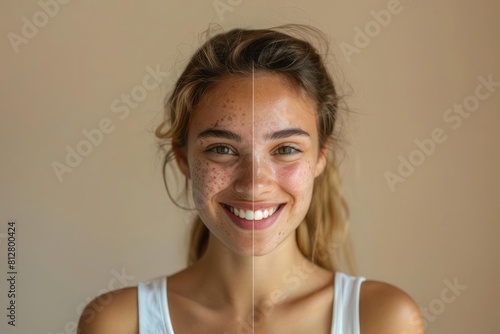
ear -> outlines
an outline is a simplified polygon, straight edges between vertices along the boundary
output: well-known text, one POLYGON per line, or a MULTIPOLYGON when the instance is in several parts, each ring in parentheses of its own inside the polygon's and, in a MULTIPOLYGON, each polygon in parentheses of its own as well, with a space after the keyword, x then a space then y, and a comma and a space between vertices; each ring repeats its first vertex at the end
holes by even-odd
POLYGON ((188 161, 187 156, 187 151, 185 146, 179 146, 177 142, 176 144, 174 141, 173 146, 173 150, 176 161, 179 168, 183 174, 186 178, 190 179, 190 173, 188 161))
POLYGON ((327 160, 327 155, 328 151, 326 146, 324 146, 319 152, 315 170, 315 177, 319 176, 324 170, 326 166, 327 160))

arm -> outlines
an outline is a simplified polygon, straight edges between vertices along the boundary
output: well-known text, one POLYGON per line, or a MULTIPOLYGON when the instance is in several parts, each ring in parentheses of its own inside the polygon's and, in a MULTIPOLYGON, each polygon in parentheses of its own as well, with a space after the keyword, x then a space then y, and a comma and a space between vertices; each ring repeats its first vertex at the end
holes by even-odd
POLYGON ((361 285, 360 306, 360 321, 361 333, 366 334, 384 333, 385 334, 424 334, 424 323, 419 310, 418 306, 412 298, 404 292, 396 287, 388 284, 376 281, 366 281, 361 285))
POLYGON ((97 297, 88 304, 83 311, 80 317, 77 334, 112 334, 116 333, 131 334, 138 334, 138 318, 137 295, 137 287, 130 287, 103 294, 97 297))

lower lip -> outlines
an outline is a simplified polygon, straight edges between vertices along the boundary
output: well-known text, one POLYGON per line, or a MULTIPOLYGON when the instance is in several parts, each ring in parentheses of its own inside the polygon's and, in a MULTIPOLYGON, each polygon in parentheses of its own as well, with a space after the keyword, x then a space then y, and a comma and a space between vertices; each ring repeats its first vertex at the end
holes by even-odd
POLYGON ((273 225, 277 219, 281 212, 284 207, 283 203, 278 210, 271 216, 260 220, 247 220, 239 217, 230 212, 224 204, 223 207, 224 209, 233 223, 240 228, 246 230, 262 230, 267 228, 273 225))

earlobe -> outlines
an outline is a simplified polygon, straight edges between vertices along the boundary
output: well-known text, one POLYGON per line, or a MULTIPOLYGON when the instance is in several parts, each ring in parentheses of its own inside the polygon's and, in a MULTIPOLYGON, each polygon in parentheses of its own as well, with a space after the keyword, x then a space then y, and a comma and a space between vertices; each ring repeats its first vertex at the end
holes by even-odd
POLYGON ((319 176, 324 170, 326 166, 327 160, 327 154, 328 152, 326 147, 325 147, 320 150, 317 162, 316 164, 315 177, 319 176))
POLYGON ((174 143, 173 146, 173 150, 176 161, 179 168, 183 174, 184 175, 189 179, 190 179, 190 173, 188 161, 187 156, 186 149, 185 147, 181 147, 174 143))

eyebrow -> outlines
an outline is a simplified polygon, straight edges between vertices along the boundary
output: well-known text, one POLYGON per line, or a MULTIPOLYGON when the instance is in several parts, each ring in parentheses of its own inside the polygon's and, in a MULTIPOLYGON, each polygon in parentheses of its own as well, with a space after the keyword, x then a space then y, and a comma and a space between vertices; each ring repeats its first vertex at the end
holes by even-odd
POLYGON ((266 135, 265 138, 268 140, 273 140, 286 138, 296 136, 303 136, 310 137, 309 133, 299 128, 289 128, 291 129, 286 129, 282 130, 272 133, 266 135))
POLYGON ((198 134, 197 138, 200 139, 213 137, 218 138, 223 138, 231 140, 238 142, 241 142, 242 140, 241 136, 231 131, 210 128, 205 130, 198 134))
MULTIPOLYGON (((241 136, 231 131, 211 128, 210 128, 203 131, 198 134, 197 139, 212 138, 222 138, 232 140, 238 142, 242 142, 241 136)), ((303 136, 310 137, 309 133, 299 128, 291 128, 274 132, 266 135, 265 138, 267 140, 274 140, 292 137, 295 136, 303 136)))

